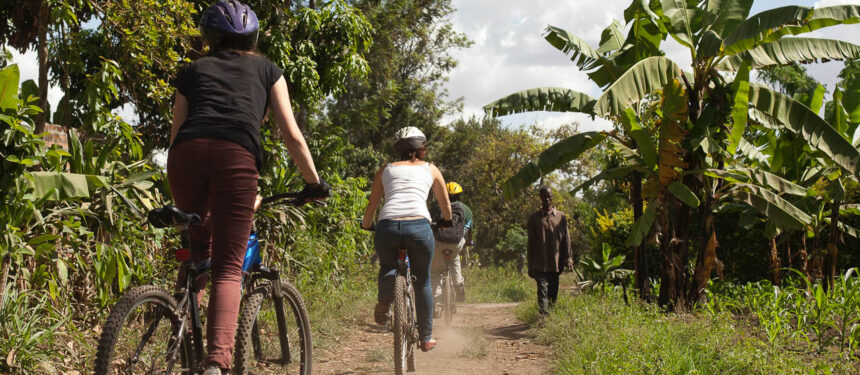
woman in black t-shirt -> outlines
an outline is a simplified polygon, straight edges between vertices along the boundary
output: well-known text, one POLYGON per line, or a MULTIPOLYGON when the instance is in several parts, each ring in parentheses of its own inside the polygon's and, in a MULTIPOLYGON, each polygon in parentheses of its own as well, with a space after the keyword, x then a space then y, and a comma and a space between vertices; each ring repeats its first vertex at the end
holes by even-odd
POLYGON ((201 262, 211 259, 212 290, 207 316, 207 368, 203 375, 215 375, 230 369, 240 300, 241 268, 248 238, 252 225, 261 157, 260 126, 269 107, 290 154, 307 183, 299 198, 306 201, 324 199, 329 196, 330 187, 318 176, 306 143, 295 121, 282 71, 271 61, 254 53, 259 26, 256 16, 248 6, 235 1, 223 1, 213 5, 204 12, 200 26, 211 51, 208 55, 188 65, 177 76, 171 144, 168 160, 168 178, 175 203, 181 210, 197 213, 204 217, 203 225, 191 228, 190 239, 195 261, 201 262))

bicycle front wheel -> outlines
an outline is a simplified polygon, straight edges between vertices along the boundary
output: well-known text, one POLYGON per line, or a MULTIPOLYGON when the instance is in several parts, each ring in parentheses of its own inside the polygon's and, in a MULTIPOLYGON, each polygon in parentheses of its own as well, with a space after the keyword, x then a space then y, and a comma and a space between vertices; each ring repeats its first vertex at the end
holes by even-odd
POLYGON ((190 340, 186 335, 180 338, 181 320, 176 314, 176 301, 166 290, 153 286, 142 286, 131 289, 113 306, 100 338, 93 372, 98 375, 119 374, 168 374, 191 373, 185 362, 190 358, 190 340))
POLYGON ((280 285, 282 298, 278 301, 275 297, 272 283, 262 284, 247 295, 240 311, 239 326, 237 330, 233 370, 235 374, 293 374, 310 375, 312 364, 312 346, 310 320, 301 295, 295 287, 286 281, 281 280, 280 285))

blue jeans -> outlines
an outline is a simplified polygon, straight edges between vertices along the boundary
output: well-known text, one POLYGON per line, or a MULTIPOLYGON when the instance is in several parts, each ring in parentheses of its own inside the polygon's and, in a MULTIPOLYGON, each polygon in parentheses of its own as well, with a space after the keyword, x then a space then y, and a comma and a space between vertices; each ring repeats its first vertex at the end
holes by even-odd
POLYGON ((375 248, 379 258, 380 268, 378 279, 378 301, 390 304, 393 300, 394 278, 397 269, 399 249, 406 248, 410 263, 411 271, 416 279, 414 286, 416 297, 416 310, 420 340, 424 342, 430 340, 432 332, 432 319, 433 297, 429 273, 434 251, 435 240, 428 220, 424 219, 414 220, 383 220, 378 223, 375 234, 375 248))

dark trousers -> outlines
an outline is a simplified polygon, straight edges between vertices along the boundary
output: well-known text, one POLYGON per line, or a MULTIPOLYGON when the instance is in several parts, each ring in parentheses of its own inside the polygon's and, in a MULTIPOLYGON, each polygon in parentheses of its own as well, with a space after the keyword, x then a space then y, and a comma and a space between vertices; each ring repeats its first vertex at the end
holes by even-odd
POLYGON ((379 257, 380 268, 378 278, 378 302, 391 303, 394 296, 394 279, 398 264, 398 254, 400 248, 406 248, 412 273, 415 277, 414 285, 417 320, 421 343, 430 340, 432 333, 432 324, 433 294, 431 289, 430 268, 433 258, 435 242, 428 219, 418 219, 416 220, 383 220, 378 223, 375 233, 375 249, 379 257))
POLYGON ((175 204, 183 211, 197 213, 203 218, 203 225, 190 227, 190 241, 194 260, 199 262, 211 257, 212 292, 209 303, 206 327, 207 331, 208 361, 216 363, 222 368, 231 368, 232 354, 241 297, 242 264, 253 220, 258 175, 254 155, 236 143, 217 139, 194 139, 177 144, 170 150, 168 158, 168 178, 175 204))
POLYGON ((539 310, 542 315, 548 314, 548 310, 554 305, 557 299, 559 286, 559 272, 532 272, 534 278, 537 284, 537 295, 539 310))

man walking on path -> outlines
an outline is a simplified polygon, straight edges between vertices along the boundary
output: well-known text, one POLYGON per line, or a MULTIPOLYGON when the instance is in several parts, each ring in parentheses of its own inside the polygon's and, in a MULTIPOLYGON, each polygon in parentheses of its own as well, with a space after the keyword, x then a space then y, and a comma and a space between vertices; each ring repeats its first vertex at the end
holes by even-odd
POLYGON ((528 275, 537 281, 537 293, 539 309, 542 315, 548 314, 548 309, 556 302, 559 284, 559 277, 565 267, 569 270, 573 268, 573 264, 567 220, 565 214, 554 207, 552 203, 553 197, 551 189, 545 185, 538 190, 542 205, 541 209, 531 215, 527 223, 528 243, 527 251, 528 275))

